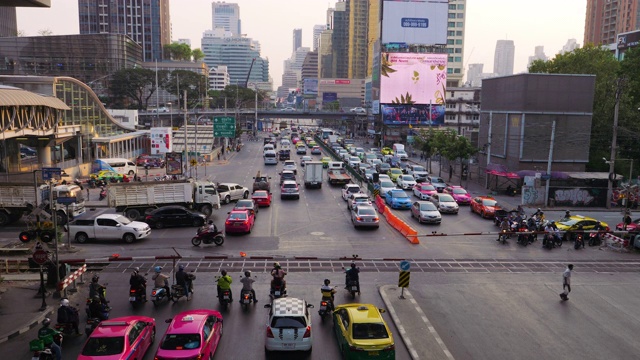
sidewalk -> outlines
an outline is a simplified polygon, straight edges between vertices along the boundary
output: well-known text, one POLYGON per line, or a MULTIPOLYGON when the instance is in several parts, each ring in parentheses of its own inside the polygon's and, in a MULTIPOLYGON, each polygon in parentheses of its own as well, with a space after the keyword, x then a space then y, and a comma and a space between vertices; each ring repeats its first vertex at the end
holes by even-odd
MULTIPOLYGON (((47 295, 46 302, 47 306, 44 311, 40 311, 42 300, 41 296, 36 297, 39 286, 39 281, 31 281, 27 282, 21 281, 14 282, 10 281, 4 281, 0 286, 4 292, 0 296, 0 317, 2 317, 0 324, 0 345, 37 326, 46 317, 56 316, 55 312, 58 306, 58 300, 47 295)), ((55 322, 55 317, 51 319, 55 322)))
MULTIPOLYGON (((389 285, 384 285, 379 288, 379 292, 385 304, 386 308, 396 327, 413 360, 421 359, 440 360, 454 360, 452 355, 422 310, 413 297, 408 289, 404 289, 404 299, 400 299, 401 289, 395 286, 389 285)), ((399 339, 394 339, 397 345, 399 339)))

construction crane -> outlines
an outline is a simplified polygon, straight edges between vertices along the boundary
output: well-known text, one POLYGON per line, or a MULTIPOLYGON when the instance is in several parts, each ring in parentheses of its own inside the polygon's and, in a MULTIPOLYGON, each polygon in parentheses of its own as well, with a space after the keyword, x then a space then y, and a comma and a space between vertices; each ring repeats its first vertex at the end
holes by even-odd
POLYGON ((245 83, 244 82, 244 87, 247 88, 248 88, 248 84, 249 80, 253 65, 254 65, 256 58, 253 58, 251 63, 250 68, 247 75, 245 83))

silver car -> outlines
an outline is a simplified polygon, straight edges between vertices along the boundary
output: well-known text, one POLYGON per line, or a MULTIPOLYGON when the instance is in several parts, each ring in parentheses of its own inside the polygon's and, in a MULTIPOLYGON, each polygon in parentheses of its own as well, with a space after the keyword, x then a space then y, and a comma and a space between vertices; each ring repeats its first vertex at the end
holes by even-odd
POLYGON ((440 213, 436 207, 432 202, 424 201, 417 201, 412 204, 411 211, 411 217, 418 219, 418 223, 429 223, 440 224, 442 219, 440 213))
POLYGON ((360 193, 355 193, 349 196, 347 207, 350 209, 362 205, 372 205, 372 203, 368 196, 368 195, 360 193))
POLYGON ((379 218, 373 206, 367 205, 360 205, 352 209, 351 214, 351 219, 353 224, 355 228, 362 227, 370 227, 379 228, 379 218))
POLYGON ((457 214, 459 210, 459 206, 455 200, 451 195, 447 194, 436 193, 436 194, 431 195, 431 201, 438 209, 442 213, 450 213, 457 214))

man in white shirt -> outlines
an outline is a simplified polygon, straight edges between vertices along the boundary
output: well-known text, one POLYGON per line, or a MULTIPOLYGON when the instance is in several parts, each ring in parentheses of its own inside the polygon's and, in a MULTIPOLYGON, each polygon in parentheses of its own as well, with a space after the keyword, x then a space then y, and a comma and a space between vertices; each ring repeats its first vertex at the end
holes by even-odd
POLYGON ((561 298, 564 302, 568 300, 568 295, 571 290, 570 281, 573 268, 573 264, 569 264, 563 273, 563 289, 564 289, 563 293, 559 294, 561 298))

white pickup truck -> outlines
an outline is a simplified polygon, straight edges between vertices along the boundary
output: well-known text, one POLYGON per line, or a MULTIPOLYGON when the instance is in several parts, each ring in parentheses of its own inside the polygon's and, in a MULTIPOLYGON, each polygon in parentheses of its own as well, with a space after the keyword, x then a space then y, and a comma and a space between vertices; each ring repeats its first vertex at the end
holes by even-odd
POLYGON ((114 240, 121 239, 127 243, 132 243, 136 240, 145 238, 149 236, 151 232, 149 225, 145 223, 136 221, 130 221, 127 217, 117 214, 103 214, 93 218, 79 218, 69 223, 69 227, 70 237, 74 239, 79 243, 86 243, 89 239, 104 240, 114 240))

